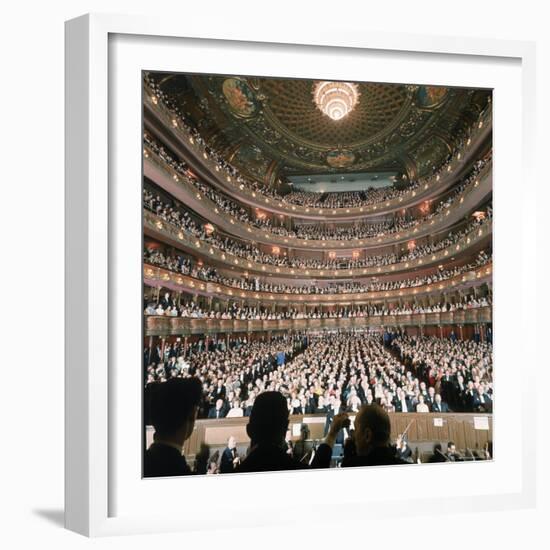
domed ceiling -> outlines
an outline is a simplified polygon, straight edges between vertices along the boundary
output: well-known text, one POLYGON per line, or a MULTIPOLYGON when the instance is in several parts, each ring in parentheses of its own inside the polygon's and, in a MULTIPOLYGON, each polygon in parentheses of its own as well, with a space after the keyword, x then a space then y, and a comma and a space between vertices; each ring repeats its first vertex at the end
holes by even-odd
POLYGON ((490 97, 490 91, 427 86, 368 83, 357 83, 359 98, 354 108, 343 118, 334 120, 322 112, 314 102, 313 92, 317 81, 310 80, 150 73, 149 77, 173 100, 185 117, 192 120, 208 143, 240 169, 252 177, 271 183, 275 178, 299 174, 319 174, 389 170, 404 173, 413 178, 420 176, 445 159, 457 142, 463 139, 490 97))

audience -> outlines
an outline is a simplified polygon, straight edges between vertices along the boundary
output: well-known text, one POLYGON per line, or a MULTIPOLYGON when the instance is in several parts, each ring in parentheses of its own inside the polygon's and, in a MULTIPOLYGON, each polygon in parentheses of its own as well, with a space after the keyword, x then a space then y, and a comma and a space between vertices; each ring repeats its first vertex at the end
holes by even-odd
MULTIPOLYGON (((390 441, 391 425, 387 411, 380 405, 372 402, 362 405, 356 415, 352 426, 348 413, 342 411, 339 401, 332 394, 330 401, 333 414, 323 443, 307 451, 305 445, 308 435, 307 425, 302 425, 300 441, 294 446, 288 430, 291 410, 288 401, 280 391, 272 390, 264 391, 258 395, 252 408, 246 430, 251 442, 245 459, 238 456, 236 437, 230 436, 220 458, 218 450, 210 456, 210 448, 204 442, 195 458, 195 471, 190 469, 183 455, 183 444, 193 431, 201 389, 200 380, 194 377, 169 379, 166 383, 153 385, 147 395, 151 418, 155 431, 153 443, 145 453, 144 462, 144 477, 151 477, 242 472, 259 472, 330 467, 334 459, 343 467, 411 464, 413 454, 404 434, 399 434, 394 446, 390 441), (343 447, 343 455, 336 456, 333 451, 338 444, 343 447)), ((428 463, 491 459, 490 442, 481 449, 471 450, 466 448, 464 456, 458 452, 453 441, 449 441, 445 455, 439 442, 435 444, 428 463)))
POLYGON ((146 363, 146 384, 153 384, 158 381, 195 376, 202 382, 202 398, 198 413, 201 418, 225 418, 232 409, 232 416, 248 416, 258 395, 266 391, 280 391, 287 400, 288 412, 301 411, 327 414, 329 407, 356 412, 362 405, 376 403, 390 412, 429 412, 465 412, 474 410, 474 395, 483 395, 487 412, 492 393, 492 346, 486 342, 467 341, 425 337, 414 339, 394 333, 392 342, 388 347, 378 333, 343 332, 310 336, 304 344, 304 336, 299 334, 273 338, 271 342, 252 341, 245 343, 239 340, 218 346, 211 343, 208 350, 197 346, 184 350, 181 342, 165 345, 164 350, 150 354, 146 363), (435 371, 429 356, 433 352, 437 358, 444 353, 441 372, 435 371), (184 354, 187 367, 183 368, 180 359, 184 354), (472 398, 471 404, 465 397, 470 389, 472 398), (285 362, 278 360, 281 353, 285 362))

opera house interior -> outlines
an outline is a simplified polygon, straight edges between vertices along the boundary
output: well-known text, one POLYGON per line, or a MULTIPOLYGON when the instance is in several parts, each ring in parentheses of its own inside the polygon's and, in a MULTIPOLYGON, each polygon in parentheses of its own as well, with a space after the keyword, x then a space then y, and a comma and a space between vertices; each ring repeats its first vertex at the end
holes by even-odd
POLYGON ((210 474, 355 465, 413 464, 475 461, 493 459, 492 204, 492 91, 411 84, 337 82, 242 76, 143 72, 143 380, 145 475, 210 474), (192 403, 175 440, 179 407, 175 394, 192 403), (154 457, 151 449, 164 445, 179 456, 164 470, 160 450, 154 457))

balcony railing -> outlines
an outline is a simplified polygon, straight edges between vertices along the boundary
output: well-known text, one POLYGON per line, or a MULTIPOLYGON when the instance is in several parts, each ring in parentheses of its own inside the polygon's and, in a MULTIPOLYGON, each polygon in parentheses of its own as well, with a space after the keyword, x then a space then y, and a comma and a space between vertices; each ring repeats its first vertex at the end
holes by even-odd
POLYGON ((180 292, 210 296, 215 296, 225 300, 240 300, 264 303, 322 305, 351 303, 355 304, 368 303, 374 301, 382 302, 387 299, 411 298, 426 294, 437 292, 443 293, 454 290, 460 287, 475 286, 490 281, 492 272, 492 262, 476 269, 436 283, 394 290, 350 293, 322 294, 272 293, 268 292, 248 290, 213 282, 207 282, 185 275, 180 274, 152 265, 144 264, 144 281, 146 285, 158 288, 165 287, 180 292))
POLYGON ((234 197, 245 201, 252 206, 265 209, 277 214, 281 214, 309 219, 317 219, 321 215, 345 219, 386 213, 415 204, 429 196, 436 190, 449 187, 458 170, 472 160, 472 155, 490 132, 492 124, 492 110, 491 106, 484 111, 473 129, 467 144, 457 156, 437 174, 422 180, 420 186, 400 196, 368 206, 333 208, 327 208, 296 205, 277 198, 271 197, 248 187, 222 171, 215 161, 209 156, 204 147, 183 125, 178 123, 177 118, 154 94, 149 87, 145 86, 144 103, 166 127, 170 129, 179 140, 200 162, 217 182, 217 186, 226 190, 234 197))
POLYGON ((490 323, 492 319, 492 309, 488 307, 483 307, 439 313, 388 315, 362 317, 315 319, 248 320, 208 319, 155 316, 145 316, 145 336, 162 336, 175 335, 180 336, 202 334, 300 331, 364 329, 374 327, 436 326, 445 325, 464 325, 490 323))
POLYGON ((178 246, 188 251, 195 251, 206 257, 225 264, 229 267, 237 266, 245 270, 278 276, 323 278, 342 277, 375 276, 391 274, 409 270, 420 266, 425 267, 445 261, 450 257, 473 247, 492 233, 492 220, 488 219, 450 246, 433 253, 417 258, 383 266, 340 268, 328 267, 320 268, 279 266, 267 263, 256 262, 225 251, 212 244, 202 241, 196 237, 169 223, 148 210, 144 209, 143 214, 144 226, 149 233, 160 239, 167 237, 178 246))

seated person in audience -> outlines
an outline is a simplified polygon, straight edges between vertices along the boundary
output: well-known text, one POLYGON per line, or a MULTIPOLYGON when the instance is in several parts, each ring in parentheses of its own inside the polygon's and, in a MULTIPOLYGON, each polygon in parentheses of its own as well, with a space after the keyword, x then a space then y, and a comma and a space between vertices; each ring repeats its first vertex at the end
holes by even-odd
POLYGON ((215 406, 211 408, 208 414, 208 418, 217 418, 215 419, 224 418, 226 415, 226 410, 224 405, 224 401, 221 399, 217 399, 216 402, 215 406))
POLYGON ((462 460, 462 456, 457 452, 455 443, 453 441, 449 441, 447 448, 446 456, 448 460, 453 462, 456 461, 460 461, 462 460))
POLYGON ((473 410, 480 412, 492 412, 492 401, 488 394, 487 394, 482 386, 479 386, 477 390, 473 393, 473 410))
POLYGON ((305 469, 306 465, 293 458, 287 453, 288 447, 285 438, 289 424, 289 414, 286 400, 280 392, 274 391, 267 391, 260 394, 256 399, 246 429, 251 441, 249 454, 236 469, 237 472, 256 472, 305 469))
POLYGON ((429 408, 427 404, 425 402, 424 395, 420 394, 418 397, 418 403, 416 406, 416 412, 421 413, 427 413, 429 412, 429 408))
POLYGON ((242 417, 244 416, 244 412, 242 408, 241 407, 240 402, 237 398, 233 401, 233 405, 232 407, 227 413, 226 417, 229 418, 242 417))
POLYGON ((428 460, 428 463, 433 463, 448 462, 449 460, 443 452, 442 450, 442 446, 440 443, 436 443, 433 448, 433 453, 428 460))
MULTIPOLYGON (((388 413, 378 405, 364 405, 355 418, 353 437, 353 445, 348 444, 344 445, 344 456, 341 467, 390 465, 409 464, 396 456, 395 449, 390 445, 391 425, 388 413)), ((334 418, 324 443, 320 444, 314 459, 315 467, 329 467, 332 451, 338 432, 343 428, 349 426, 349 419, 347 413, 342 413, 334 418)))
POLYGON ((324 398, 321 396, 319 396, 317 405, 314 411, 315 414, 325 414, 328 412, 328 408, 325 405, 324 398))
MULTIPOLYGON (((325 421, 325 425, 324 432, 325 435, 329 432, 330 426, 334 418, 340 413, 342 409, 340 400, 335 396, 333 395, 329 397, 329 402, 327 414, 325 421)), ((344 433, 345 429, 343 429, 337 434, 336 443, 339 444, 343 444, 346 434, 344 433)))
POLYGON ((430 386, 427 391, 427 395, 425 397, 425 401, 430 411, 433 411, 433 407, 435 400, 435 388, 432 386, 430 386))
POLYGON ((448 403, 443 402, 440 394, 435 394, 433 406, 432 404, 432 412, 436 413, 441 412, 441 413, 445 413, 449 412, 449 408, 447 404, 448 403))
POLYGON ((401 388, 397 388, 397 394, 395 398, 394 404, 396 412, 412 412, 413 409, 412 404, 409 398, 401 388))
POLYGON ((200 380, 196 378, 173 378, 155 387, 151 396, 150 408, 151 420, 155 430, 153 443, 145 453, 144 458, 144 477, 178 476, 192 474, 183 454, 183 445, 193 432, 199 404, 202 394, 202 386, 200 380))
POLYGON ((240 458, 238 455, 236 447, 236 440, 234 436, 230 436, 228 440, 227 446, 222 453, 219 470, 221 474, 227 473, 233 473, 240 462, 240 458))

